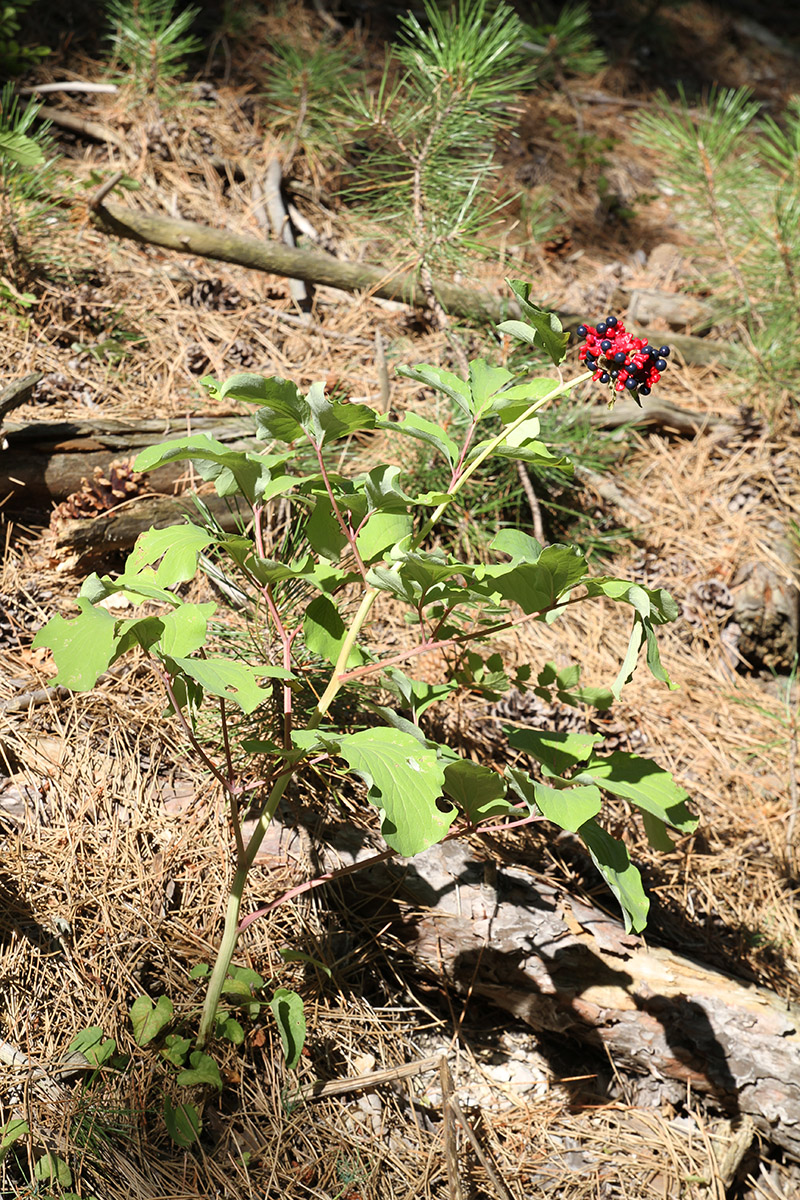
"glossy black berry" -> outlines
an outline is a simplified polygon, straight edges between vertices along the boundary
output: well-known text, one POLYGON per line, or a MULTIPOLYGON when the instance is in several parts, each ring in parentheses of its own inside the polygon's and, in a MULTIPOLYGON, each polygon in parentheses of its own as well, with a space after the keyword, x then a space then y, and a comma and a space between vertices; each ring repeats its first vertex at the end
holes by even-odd
POLYGON ((600 375, 599 382, 606 384, 610 381, 611 376, 608 372, 604 372, 600 375))
POLYGON ((577 336, 583 339, 587 336, 588 332, 588 327, 582 324, 578 326, 577 331, 577 336))
POLYGON ((610 375, 611 379, 616 381, 619 375, 619 371, 617 369, 613 369, 612 371, 611 369, 610 375))
POLYGON ((665 358, 669 356, 671 351, 670 352, 670 347, 666 346, 661 346, 658 351, 659 355, 665 358))
POLYGON ((633 377, 629 377, 625 382, 625 387, 629 390, 633 390, 637 388, 637 380, 633 377))
POLYGON ((613 316, 609 316, 606 320, 605 324, 608 328, 612 329, 616 327, 618 323, 618 319, 613 316))
POLYGON ((646 386, 641 386, 639 389, 639 396, 647 396, 651 393, 651 389, 646 386))
POLYGON ((656 369, 660 372, 662 372, 666 369, 667 365, 666 359, 662 357, 656 359, 654 364, 656 369))
POLYGON ((626 354, 622 351, 617 351, 613 356, 613 361, 620 364, 624 364, 626 360, 626 354))
POLYGON ((602 337, 607 331, 607 327, 606 323, 600 322, 596 327, 596 331, 598 336, 602 337))
POLYGON ((608 339, 604 339, 600 344, 601 350, 606 353, 612 346, 612 342, 608 339))

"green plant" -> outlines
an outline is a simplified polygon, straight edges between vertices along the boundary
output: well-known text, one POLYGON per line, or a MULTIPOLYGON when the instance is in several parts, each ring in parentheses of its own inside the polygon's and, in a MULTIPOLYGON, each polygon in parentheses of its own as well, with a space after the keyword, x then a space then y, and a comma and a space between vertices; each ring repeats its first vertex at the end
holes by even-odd
POLYGON ((49 47, 23 45, 19 39, 22 23, 21 18, 36 0, 3 0, 0 4, 0 75, 17 75, 33 66, 44 57, 51 53, 49 47))
POLYGON ((737 320, 753 371, 781 394, 791 393, 800 373, 800 346, 795 335, 800 315, 800 173, 797 166, 800 147, 800 100, 792 100, 780 123, 760 115, 760 106, 746 89, 713 89, 703 103, 692 107, 681 89, 678 105, 661 95, 653 111, 637 116, 634 129, 639 140, 658 153, 660 170, 668 188, 680 198, 681 219, 697 236, 698 258, 719 317, 737 320))
POLYGON ((106 0, 106 13, 114 29, 110 36, 115 58, 130 74, 137 88, 149 94, 163 93, 183 71, 186 57, 202 49, 202 42, 188 32, 200 9, 187 7, 176 14, 174 0, 106 0))
MULTIPOLYGON (((505 670, 501 654, 483 652, 494 635, 534 620, 552 624, 571 607, 605 598, 629 606, 634 617, 628 650, 611 688, 578 688, 578 672, 539 674, 533 687, 569 692, 579 702, 607 707, 633 673, 642 648, 653 676, 669 683, 658 654, 655 629, 678 614, 668 593, 588 571, 585 557, 574 545, 543 546, 519 530, 505 529, 492 541, 492 561, 464 561, 430 544, 442 515, 462 504, 468 483, 488 460, 496 457, 569 470, 541 441, 538 411, 592 377, 515 379, 510 371, 477 359, 464 379, 433 365, 399 369, 401 374, 449 399, 466 420, 458 443, 444 425, 409 412, 396 424, 363 404, 329 399, 318 382, 304 395, 288 380, 239 374, 223 384, 204 380, 213 398, 254 405, 256 437, 252 450, 232 450, 204 435, 186 436, 143 451, 135 463, 139 471, 186 459, 242 512, 240 532, 224 533, 198 497, 198 522, 143 534, 118 578, 90 576, 81 588, 76 619, 52 618, 33 643, 53 649, 60 684, 83 691, 124 654, 140 649, 148 657, 193 755, 204 765, 226 795, 236 855, 224 928, 194 1046, 200 1054, 214 1033, 240 931, 255 917, 241 914, 248 874, 264 835, 292 779, 305 771, 363 778, 389 851, 408 856, 486 824, 547 820, 578 834, 622 907, 626 925, 643 929, 648 907, 640 876, 625 847, 598 823, 604 791, 627 798, 639 809, 654 847, 671 847, 666 825, 685 831, 695 827, 683 790, 656 764, 632 754, 597 752, 598 735, 511 729, 507 743, 531 762, 497 772, 427 738, 419 721, 426 708, 462 689, 527 688, 532 669, 505 670), (253 598, 254 635, 263 653, 225 657, 206 644, 214 604, 184 601, 180 587, 197 573, 201 554, 253 598), (422 440, 448 463, 449 482, 443 491, 409 494, 397 465, 346 475, 342 448, 356 432, 379 430, 399 440, 422 440), (381 599, 404 608, 415 644, 386 653, 369 638, 369 615, 381 599), (279 556, 265 544, 264 508, 279 497, 292 513, 291 531, 279 556), (431 685, 404 673, 422 656, 435 650, 446 664, 440 684, 431 685), (140 615, 117 620, 100 602, 118 592, 149 609, 140 615), (236 734, 231 707, 259 717, 257 736, 236 734), (215 699, 220 731, 216 744, 200 720, 207 699, 215 699), (246 844, 241 822, 246 811, 256 823, 246 844), (487 436, 487 422, 498 419, 500 430, 487 436)), ((568 338, 555 317, 530 302, 528 284, 511 284, 524 320, 504 321, 499 331, 545 351, 556 366, 564 360, 568 338)))
POLYGON ((270 122, 276 131, 288 137, 283 165, 285 171, 301 146, 305 157, 341 156, 341 148, 346 136, 348 97, 364 88, 363 71, 355 65, 352 47, 323 38, 309 51, 291 42, 278 42, 271 47, 276 61, 270 65, 265 95, 270 107, 270 122))
POLYGON ((33 102, 21 107, 11 84, 6 84, 0 95, 0 271, 3 299, 24 309, 36 299, 23 290, 37 264, 47 263, 53 257, 45 231, 45 223, 53 208, 57 171, 53 156, 54 144, 48 125, 36 121, 41 105, 33 102))
POLYGON ((443 8, 424 0, 425 25, 411 13, 401 18, 401 40, 389 54, 377 92, 355 95, 352 164, 355 183, 349 191, 354 201, 365 202, 376 219, 392 230, 392 249, 410 256, 419 264, 422 283, 436 312, 431 271, 462 259, 465 250, 476 247, 498 205, 491 195, 494 144, 497 133, 512 122, 510 107, 520 89, 532 82, 534 74, 522 45, 525 30, 513 10, 503 2, 493 6, 486 0, 461 0, 443 8))
POLYGON ((562 86, 567 75, 588 75, 596 73, 605 66, 605 54, 595 45, 591 27, 592 20, 588 5, 582 0, 578 3, 565 5, 554 22, 529 27, 526 31, 525 49, 534 53, 538 59, 537 77, 540 81, 553 80, 562 86))

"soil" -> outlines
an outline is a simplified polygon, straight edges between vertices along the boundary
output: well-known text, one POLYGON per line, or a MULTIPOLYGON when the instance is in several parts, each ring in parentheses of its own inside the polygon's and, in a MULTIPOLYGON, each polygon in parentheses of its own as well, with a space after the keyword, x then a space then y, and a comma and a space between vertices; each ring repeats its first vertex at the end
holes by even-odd
MULTIPOLYGON (((103 677, 91 692, 15 701, 46 687, 55 670, 47 652, 30 647, 35 630, 55 612, 72 616, 82 575, 56 545, 60 521, 105 512, 140 487, 124 461, 55 511, 8 502, 0 509, 4 554, 0 577, 0 822, 6 842, 0 876, 0 1123, 24 1114, 34 1133, 24 1154, 0 1156, 4 1194, 28 1194, 25 1167, 45 1146, 70 1163, 74 1181, 52 1190, 107 1197, 281 1196, 373 1200, 395 1197, 704 1197, 768 1200, 800 1191, 799 1167, 749 1131, 733 1169, 722 1170, 723 1146, 738 1133, 709 1099, 627 1073, 604 1054, 541 1034, 417 971, 369 895, 337 884, 277 908, 243 934, 239 961, 304 995, 310 1029, 296 1077, 287 1075, 271 1020, 253 1019, 243 1045, 219 1049, 224 1091, 204 1097, 204 1138, 189 1152, 170 1141, 161 1114, 166 1074, 134 1044, 127 1010, 138 994, 170 996, 178 1018, 191 1018, 203 994, 190 968, 210 960, 223 916, 230 865, 225 804, 199 763, 193 765, 148 671, 140 664, 103 677), (98 1026, 135 1065, 95 1076, 62 1072, 74 1037, 98 1026), (355 1078, 386 1070, 389 1082, 304 1101, 299 1090, 315 1081, 355 1078), (475 1138, 455 1134, 442 1112, 451 1086, 475 1138), (461 1184, 446 1170, 446 1151, 456 1146, 461 1184), (309 961, 281 963, 280 948, 300 949, 309 961)), ((693 366, 676 357, 660 386, 662 399, 724 421, 691 437, 658 426, 591 435, 577 449, 638 513, 602 498, 593 482, 535 484, 546 536, 588 545, 600 570, 672 591, 682 615, 659 635, 673 691, 638 672, 611 713, 595 717, 512 693, 497 703, 470 698, 429 722, 481 761, 503 763, 498 726, 507 719, 602 731, 608 748, 641 750, 675 773, 701 820, 669 853, 652 852, 633 812, 620 801, 610 817, 642 871, 652 904, 648 940, 800 1002, 796 666, 791 647, 741 655, 735 598, 757 570, 797 585, 791 534, 800 518, 800 425, 792 396, 747 392, 723 361, 693 366)), ((377 335, 385 348, 394 412, 426 403, 416 386, 392 374, 397 363, 455 364, 450 340, 427 316, 398 304, 316 287, 309 320, 292 300, 288 280, 108 237, 92 224, 88 200, 117 169, 138 189, 114 193, 117 201, 258 236, 251 184, 292 139, 262 98, 273 42, 289 37, 305 52, 331 32, 378 75, 396 9, 345 2, 331 10, 316 3, 252 7, 246 32, 212 40, 219 13, 204 6, 209 41, 178 101, 143 96, 124 81, 115 94, 55 94, 46 103, 114 132, 107 142, 53 125, 62 173, 47 235, 51 266, 25 283, 36 303, 3 309, 2 383, 43 372, 31 399, 5 423, 154 419, 176 432, 215 412, 198 379, 244 371, 343 388, 350 399, 382 404, 377 335)), ((698 248, 658 181, 654 155, 631 140, 632 115, 661 88, 695 97, 707 86, 749 87, 776 117, 800 87, 800 26, 795 5, 592 4, 593 28, 609 62, 602 72, 521 97, 517 123, 499 150, 498 194, 512 198, 486 258, 470 260, 463 279, 503 296, 506 276, 530 279, 538 303, 594 318, 638 290, 703 300, 698 248), (558 223, 538 242, 530 236, 531 204, 545 187, 558 199, 558 223), (575 122, 597 153, 576 163, 575 122)), ((341 257, 383 263, 391 239, 350 212, 339 190, 346 165, 313 146, 295 145, 284 185, 316 245, 341 257)), ((581 662, 586 684, 614 679, 628 639, 625 614, 595 609, 551 627, 530 624, 505 648, 520 663, 581 662)), ((57 48, 22 84, 107 77, 97 26, 76 3, 48 16, 47 40, 57 48)), ((538 831, 519 834, 513 853, 556 887, 614 914, 613 900, 573 839, 538 831)), ((249 892, 255 910, 313 870, 309 844, 278 829, 257 860, 249 892)), ((735 323, 708 325, 654 321, 651 336, 703 332, 710 344, 736 339, 735 323)), ((522 490, 508 484, 504 518, 531 533, 535 517, 522 490)), ((468 326, 455 330, 472 356, 497 352, 492 331, 468 326)), ((402 643, 403 619, 387 604, 375 624, 384 646, 402 643)), ((384 442, 355 448, 360 466, 383 460, 384 442)), ((368 821, 357 796, 341 797, 348 820, 368 821)), ((0 459, 0 499, 15 469, 0 459)), ((196 582, 196 596, 221 600, 207 581, 196 582)), ((302 803, 331 804, 330 796, 301 795, 302 803)), ((433 660, 419 674, 437 679, 433 660)))

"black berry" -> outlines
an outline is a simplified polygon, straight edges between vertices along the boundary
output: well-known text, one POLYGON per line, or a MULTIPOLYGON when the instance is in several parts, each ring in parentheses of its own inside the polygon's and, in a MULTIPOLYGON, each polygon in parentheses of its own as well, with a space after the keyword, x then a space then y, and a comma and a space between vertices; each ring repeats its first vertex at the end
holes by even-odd
POLYGON ((637 386, 637 380, 631 376, 626 379, 625 383, 625 387, 629 390, 634 390, 637 386))
POLYGON ((579 325, 577 329, 577 336, 583 339, 587 336, 588 332, 588 328, 584 325, 579 325))
POLYGON ((612 342, 608 339, 604 339, 600 344, 601 350, 606 352, 612 347, 612 342))
POLYGON ((607 327, 612 329, 616 327, 618 323, 618 319, 613 316, 609 316, 605 323, 607 327))
POLYGON ((670 355, 670 347, 666 346, 661 346, 658 351, 659 355, 665 358, 670 355))
POLYGON ((651 393, 651 389, 646 386, 641 386, 639 389, 639 396, 646 396, 651 393))
POLYGON ((599 381, 604 384, 607 384, 610 380, 611 377, 608 372, 603 372, 600 376, 599 381))
POLYGON ((606 323, 600 322, 596 327, 596 331, 598 336, 602 337, 606 333, 607 329, 606 323))
POLYGON ((626 354, 622 351, 617 351, 613 356, 613 361, 620 364, 624 364, 626 360, 626 354))
POLYGON ((655 367, 659 372, 663 372, 666 369, 667 365, 666 359, 662 358, 655 359, 655 367))

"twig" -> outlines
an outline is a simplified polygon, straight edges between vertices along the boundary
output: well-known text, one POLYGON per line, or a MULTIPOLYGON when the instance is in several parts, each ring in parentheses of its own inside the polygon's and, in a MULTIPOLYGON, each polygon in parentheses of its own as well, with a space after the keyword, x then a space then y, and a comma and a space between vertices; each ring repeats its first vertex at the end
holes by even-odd
POLYGON ((402 1079, 406 1079, 436 1068, 440 1057, 436 1055, 392 1068, 381 1070, 350 1078, 325 1082, 318 1080, 300 1087, 297 1094, 304 1099, 313 1099, 347 1094, 356 1091, 371 1088, 402 1079))
POLYGON ((114 145, 132 157, 134 152, 125 139, 114 130, 97 122, 82 118, 74 114, 43 105, 37 108, 35 115, 38 120, 47 120, 54 124, 97 141, 104 141, 114 145))
POLYGON ((124 176, 123 171, 116 172, 98 188, 90 200, 88 206, 91 211, 95 211, 101 204, 107 195, 114 189, 124 176))
POLYGON ((115 94, 119 91, 116 85, 110 84, 93 83, 85 81, 61 81, 59 82, 44 83, 18 89, 18 95, 23 96, 60 92, 103 94, 115 94))
POLYGON ((383 338, 380 329, 375 329, 375 360, 379 383, 380 393, 380 410, 384 415, 388 414, 391 403, 390 381, 388 372, 383 338))
MULTIPOLYGON (((273 158, 269 163, 264 174, 263 191, 263 201, 274 236, 289 248, 296 249, 294 233, 282 196, 282 169, 278 158, 273 158)), ((308 289, 303 281, 289 277, 289 287, 293 299, 300 309, 308 309, 310 305, 310 295, 308 289)))
POLYGON ((0 702, 0 713, 6 714, 27 712, 29 708, 40 706, 55 700, 65 700, 71 697, 72 693, 70 689, 62 686, 55 686, 38 689, 21 693, 6 700, 0 702))
POLYGON ((491 1181, 500 1200, 514 1200, 512 1197, 490 1159, 483 1149, 465 1115, 455 1094, 452 1094, 448 1102, 464 1130, 470 1143, 491 1181))
POLYGON ((458 1164, 458 1139, 454 1108, 450 1101, 454 1099, 454 1087, 452 1077, 446 1056, 442 1055, 439 1060, 439 1068, 444 1124, 445 1159, 450 1200, 463 1200, 458 1164))
POLYGON ((529 472, 524 462, 517 460, 516 465, 517 473, 529 504, 532 518, 534 537, 543 546, 549 545, 545 535, 541 511, 529 472))

